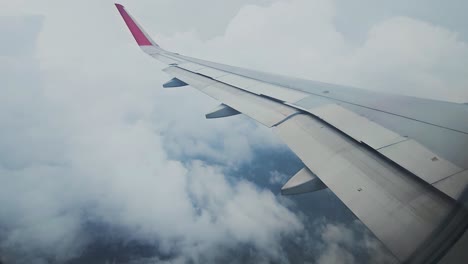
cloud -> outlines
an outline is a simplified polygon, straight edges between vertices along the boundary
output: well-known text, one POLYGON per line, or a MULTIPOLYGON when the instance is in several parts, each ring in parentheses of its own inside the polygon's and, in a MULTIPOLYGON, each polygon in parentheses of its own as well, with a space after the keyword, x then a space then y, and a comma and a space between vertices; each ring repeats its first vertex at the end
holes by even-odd
POLYGON ((8 41, 2 41, 0 44, 0 56, 11 55, 13 54, 17 56, 29 56, 35 52, 35 45, 31 45, 31 43, 35 43, 39 33, 39 29, 41 28, 43 21, 43 16, 29 16, 25 17, 5 16, 0 16, 0 31, 5 35, 7 35, 13 38, 8 41), (16 34, 16 30, 17 31, 27 32, 27 34, 16 34))
POLYGON ((284 174, 281 173, 275 170, 270 172, 269 181, 270 184, 284 184, 288 179, 288 175, 284 174))
POLYGON ((468 100, 468 86, 467 69, 461 65, 468 57, 468 44, 460 40, 456 32, 452 32, 444 28, 410 18, 404 17, 394 17, 374 26, 369 32, 366 42, 350 56, 347 68, 357 68, 362 79, 361 83, 371 85, 382 91, 393 91, 399 93, 444 100, 449 100, 459 102, 464 102, 468 100))
POLYGON ((468 57, 468 44, 460 39, 457 33, 442 27, 408 17, 390 17, 372 26, 362 44, 357 44, 338 31, 335 25, 336 8, 333 1, 323 0, 282 0, 265 7, 252 5, 244 6, 231 21, 223 35, 206 41, 201 40, 195 32, 178 33, 161 39, 163 45, 186 54, 191 54, 201 57, 215 59, 231 64, 310 79, 356 86, 374 90, 458 102, 468 102, 468 73, 463 64, 468 57))
MULTIPOLYGON (((148 58, 135 56, 138 69, 114 62, 135 55, 132 51, 112 59, 117 49, 106 50, 98 56, 75 59, 71 56, 47 58, 49 46, 39 52, 41 59, 36 58, 36 53, 11 52, 2 57, 1 66, 8 71, 1 72, 4 87, 1 91, 2 105, 1 125, 0 208, 0 250, 2 261, 19 263, 62 262, 75 258, 90 246, 96 238, 89 225, 101 225, 118 228, 127 238, 154 245, 161 254, 192 261, 203 259, 213 261, 220 246, 228 249, 248 247, 256 251, 255 255, 270 260, 282 258, 280 239, 299 231, 304 227, 293 213, 279 202, 270 191, 258 189, 253 184, 240 179, 229 180, 222 169, 192 158, 203 153, 203 149, 193 152, 191 146, 206 145, 212 150, 205 158, 225 156, 215 162, 223 164, 228 161, 248 162, 253 150, 249 144, 261 135, 256 126, 238 117, 237 122, 240 126, 227 134, 220 144, 196 142, 202 140, 209 141, 219 136, 221 130, 220 123, 206 122, 201 130, 199 122, 189 122, 192 116, 183 114, 197 111, 201 120, 203 113, 199 110, 176 109, 177 115, 163 115, 157 105, 170 100, 173 107, 180 98, 165 97, 166 92, 157 89, 162 80, 148 77, 157 67, 149 66, 148 58), (192 138, 193 144, 175 145, 177 140, 163 135, 178 130, 179 135, 208 133, 209 137, 198 139, 192 138), (172 124, 177 121, 185 125, 172 130, 163 124, 172 124)), ((17 27, 12 29, 17 34, 30 35, 30 31, 17 27)), ((30 41, 30 46, 21 50, 34 50, 35 41, 30 41)), ((44 34, 50 34, 49 29, 44 28, 44 34)), ((188 101, 188 105, 200 103, 188 101)))
POLYGON ((398 261, 382 248, 382 245, 375 238, 371 236, 368 230, 363 228, 362 224, 358 221, 354 221, 346 224, 329 222, 324 219, 320 219, 315 224, 321 237, 320 243, 316 247, 320 253, 316 263, 324 264, 333 263, 340 263, 344 264, 355 263, 360 263, 362 259, 369 263, 397 263, 398 261))

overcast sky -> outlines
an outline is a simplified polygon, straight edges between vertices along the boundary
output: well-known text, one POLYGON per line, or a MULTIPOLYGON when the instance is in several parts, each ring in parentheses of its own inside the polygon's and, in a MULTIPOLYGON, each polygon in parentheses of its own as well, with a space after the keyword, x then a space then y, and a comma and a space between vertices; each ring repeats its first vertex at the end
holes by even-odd
MULTIPOLYGON (((392 260, 379 244, 328 191, 287 198, 278 195, 279 186, 302 166, 299 160, 267 129, 242 116, 206 121, 203 115, 218 103, 188 87, 176 90, 162 90, 160 85, 169 78, 161 70, 163 66, 139 50, 111 1, 18 0, 12 1, 0 0, 0 191, 0 260, 5 263, 78 263, 85 258, 133 263, 181 263, 252 262, 369 263, 392 260)), ((468 34, 465 1, 376 1, 314 0, 245 0, 221 1, 143 0, 122 2, 162 47, 187 55, 267 71, 388 92, 459 102, 468 102, 468 34)))

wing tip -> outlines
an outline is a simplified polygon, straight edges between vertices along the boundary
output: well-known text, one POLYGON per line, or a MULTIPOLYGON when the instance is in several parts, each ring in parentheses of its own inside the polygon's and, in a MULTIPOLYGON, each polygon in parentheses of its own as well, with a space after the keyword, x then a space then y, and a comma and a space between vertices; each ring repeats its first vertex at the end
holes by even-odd
POLYGON ((159 45, 156 44, 143 30, 137 23, 128 13, 123 5, 118 3, 114 3, 116 7, 126 24, 131 33, 139 46, 154 46, 158 47, 159 45))
POLYGON ((118 3, 114 3, 116 7, 116 8, 120 10, 121 9, 125 9, 125 8, 122 4, 118 3))

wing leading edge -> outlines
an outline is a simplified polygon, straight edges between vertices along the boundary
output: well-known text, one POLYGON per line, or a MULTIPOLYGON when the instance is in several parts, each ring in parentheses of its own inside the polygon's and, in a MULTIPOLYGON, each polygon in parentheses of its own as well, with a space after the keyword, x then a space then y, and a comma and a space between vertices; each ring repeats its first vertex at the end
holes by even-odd
POLYGON ((206 117, 221 117, 241 113, 274 130, 278 135, 298 156, 306 166, 298 175, 296 180, 288 181, 287 189, 314 191, 328 187, 383 243, 400 262, 425 263, 438 261, 464 233, 468 224, 467 202, 468 162, 468 108, 448 103, 401 96, 385 96, 359 89, 288 78, 205 61, 169 52, 159 47, 128 13, 123 6, 115 4, 137 43, 144 52, 169 65, 163 70, 174 78, 164 86, 171 87, 189 85, 218 100, 223 104, 206 117), (420 111, 428 106, 438 107, 439 117, 435 118, 420 111), (443 118, 446 114, 448 119, 457 117, 456 123, 443 118), (290 186, 295 182, 300 182, 300 186, 290 186), (404 106, 394 108, 393 103, 404 106), (448 146, 439 140, 446 139, 448 146), (434 144, 434 138, 440 139, 434 144))

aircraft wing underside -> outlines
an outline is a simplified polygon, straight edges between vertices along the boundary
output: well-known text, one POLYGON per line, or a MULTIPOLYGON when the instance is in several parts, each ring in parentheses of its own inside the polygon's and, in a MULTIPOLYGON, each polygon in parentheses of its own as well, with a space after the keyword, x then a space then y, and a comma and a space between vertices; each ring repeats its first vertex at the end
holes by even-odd
POLYGON ((126 11, 124 7, 117 4, 118 9, 141 49, 146 53, 169 66, 163 70, 173 77, 164 87, 176 87, 189 85, 222 103, 219 107, 207 114, 207 118, 217 118, 241 113, 274 130, 277 134, 307 166, 290 179, 281 190, 285 194, 294 194, 329 188, 375 235, 400 262, 427 263, 440 260, 443 256, 464 233, 468 224, 467 202, 468 160, 468 111, 467 105, 402 96, 382 94, 355 88, 279 76, 196 59, 169 52, 159 47, 126 11))

